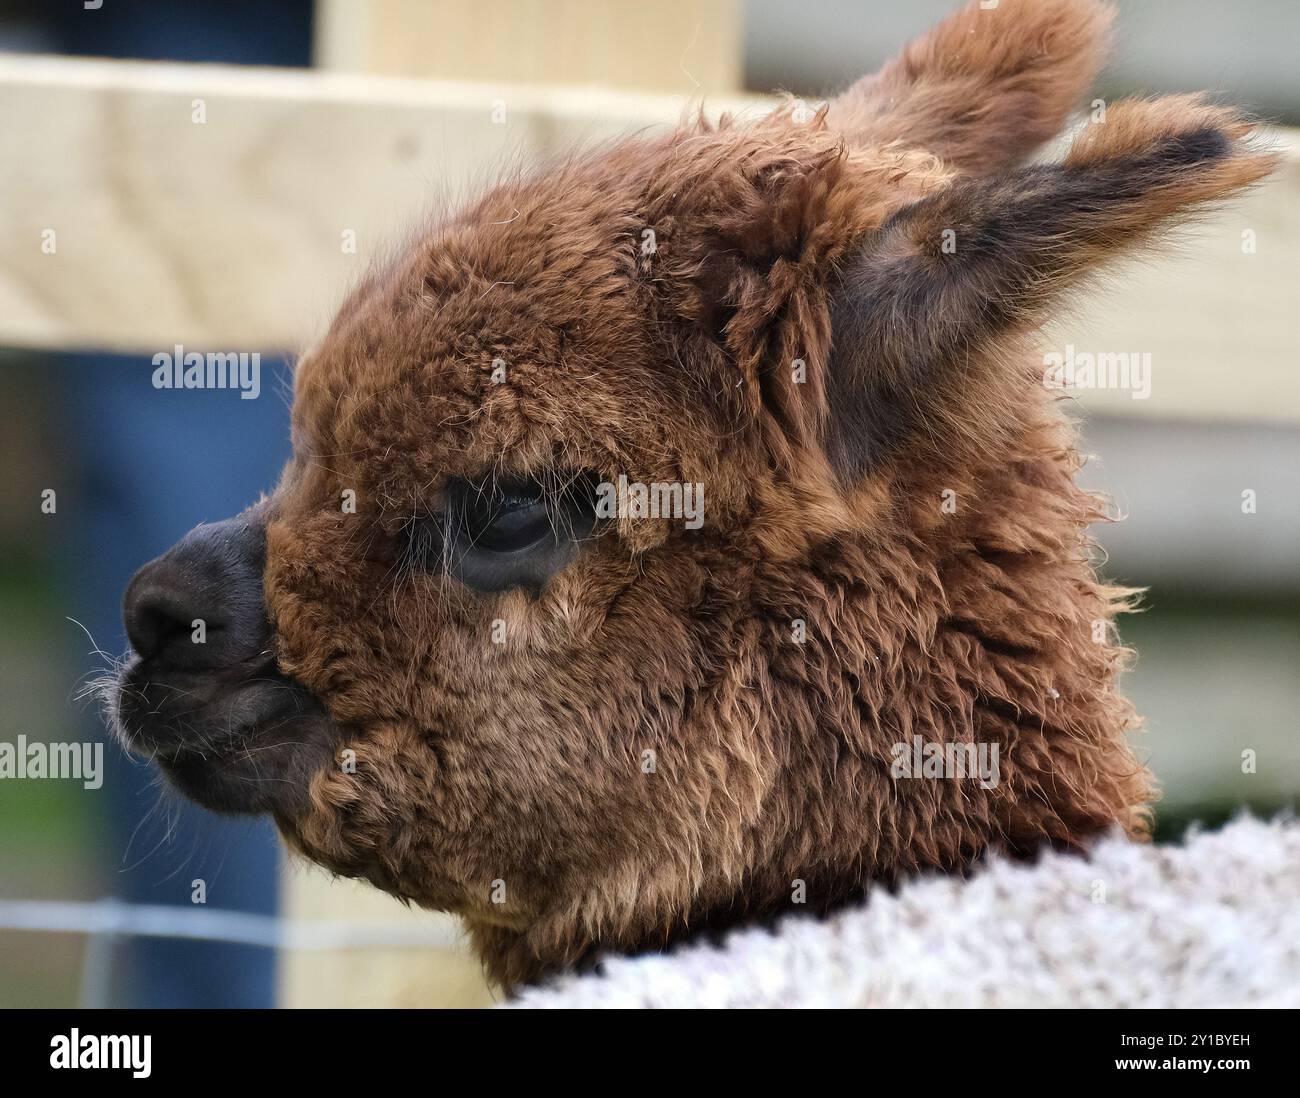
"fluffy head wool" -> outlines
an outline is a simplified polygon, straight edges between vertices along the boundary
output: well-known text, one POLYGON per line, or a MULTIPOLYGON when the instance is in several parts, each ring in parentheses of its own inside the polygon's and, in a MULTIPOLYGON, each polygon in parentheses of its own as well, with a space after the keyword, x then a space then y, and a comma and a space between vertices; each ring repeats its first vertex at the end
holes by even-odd
POLYGON ((1096 577, 1086 529, 1102 509, 1074 485, 1074 435, 1025 347, 1027 335, 1090 269, 1268 172, 1237 115, 1190 98, 1113 104, 1059 165, 1022 166, 1024 155, 1060 128, 1100 62, 1110 10, 1090 0, 1005 0, 987 12, 974 3, 810 120, 791 110, 639 138, 502 185, 422 237, 358 289, 296 374, 293 460, 267 505, 266 595, 281 669, 323 702, 355 766, 321 765, 302 798, 275 813, 289 843, 315 860, 413 902, 462 914, 493 978, 509 986, 616 951, 659 949, 691 933, 786 913, 798 891, 810 909, 829 911, 914 871, 959 871, 989 850, 1025 856, 1045 845, 1077 849, 1111 827, 1142 835, 1152 784, 1126 742, 1136 720, 1116 686, 1124 656, 1111 623, 1127 596, 1096 577), (403 556, 403 530, 438 508, 450 483, 512 474, 704 485, 708 507, 701 530, 627 514, 607 523, 542 589, 481 594, 403 556), (894 747, 915 741, 998 748, 1001 781, 896 779, 894 747))

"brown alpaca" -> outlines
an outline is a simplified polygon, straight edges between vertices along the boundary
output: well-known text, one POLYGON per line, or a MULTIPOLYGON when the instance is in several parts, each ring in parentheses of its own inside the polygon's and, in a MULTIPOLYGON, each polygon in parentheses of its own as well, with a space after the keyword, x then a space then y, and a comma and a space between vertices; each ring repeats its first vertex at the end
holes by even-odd
POLYGON ((1024 167, 1024 158, 1061 129, 1100 65, 1111 10, 1090 0, 1003 0, 991 11, 969 5, 809 120, 788 109, 751 123, 694 121, 663 137, 642 137, 503 185, 423 236, 357 289, 296 375, 293 457, 275 493, 235 520, 198 530, 132 581, 125 614, 136 654, 115 711, 126 742, 154 754, 185 792, 220 810, 271 812, 291 846, 335 871, 465 919, 491 977, 508 987, 613 951, 660 949, 694 931, 837 905, 918 869, 959 871, 988 850, 1027 855, 1044 844, 1076 848, 1115 825, 1142 836, 1152 783, 1125 740, 1136 719, 1115 686, 1123 656, 1110 623, 1126 594, 1097 580, 1085 529, 1101 511, 1072 481, 1080 459, 1028 338, 1065 291, 1108 258, 1148 242, 1181 218, 1262 178, 1272 166, 1237 115, 1191 96, 1115 103, 1077 138, 1063 162, 1024 167), (704 523, 592 511, 596 484, 703 485, 704 523), (896 744, 996 746, 1000 780, 899 778, 896 744), (209 619, 209 644, 189 645, 190 617, 209 619))

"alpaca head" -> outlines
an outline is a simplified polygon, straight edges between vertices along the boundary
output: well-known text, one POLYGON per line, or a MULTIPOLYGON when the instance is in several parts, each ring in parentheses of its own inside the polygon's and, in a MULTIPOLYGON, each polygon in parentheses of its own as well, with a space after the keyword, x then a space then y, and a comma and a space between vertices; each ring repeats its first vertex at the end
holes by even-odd
POLYGON ((1006 0, 987 12, 974 3, 817 113, 785 108, 757 121, 693 122, 662 138, 639 138, 505 184, 429 231, 358 288, 296 373, 293 456, 275 493, 234 520, 197 530, 134 579, 125 610, 134 649, 115 708, 126 742, 151 752, 186 793, 220 810, 272 812, 291 846, 333 870, 466 919, 492 974, 508 984, 610 949, 651 948, 697 928, 836 904, 909 870, 959 868, 984 851, 1079 845, 1113 825, 1140 834, 1151 785, 1124 739, 1135 720, 1115 686, 1122 653, 1109 625, 1124 596, 1095 578, 1085 528, 1099 512, 1075 485, 1072 435, 1026 342, 1063 293, 1111 255, 1142 244, 1183 215, 1258 180, 1270 167, 1237 116, 1192 97, 1113 103, 1058 162, 1025 166, 1026 156, 1060 130, 1099 65, 1110 10, 1087 0, 1006 0), (914 759, 993 758, 996 772, 915 774, 914 759), (191 618, 207 619, 207 644, 191 645, 191 618))

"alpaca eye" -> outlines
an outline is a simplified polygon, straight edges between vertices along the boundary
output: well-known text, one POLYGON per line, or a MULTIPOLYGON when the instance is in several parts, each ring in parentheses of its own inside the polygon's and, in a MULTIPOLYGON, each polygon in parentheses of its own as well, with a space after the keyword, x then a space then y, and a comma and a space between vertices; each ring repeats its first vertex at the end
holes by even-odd
POLYGON ((463 493, 460 501, 452 501, 453 506, 459 505, 463 522, 462 535, 472 547, 497 554, 517 552, 536 545, 551 533, 551 520, 539 485, 522 485, 501 491, 463 493))
POLYGON ((536 591, 576 555, 582 541, 590 534, 595 522, 594 492, 589 478, 578 477, 561 484, 544 484, 538 480, 490 481, 480 485, 458 479, 449 485, 442 515, 415 524, 409 529, 408 554, 428 569, 442 567, 448 574, 476 590, 490 593, 518 586, 536 591))

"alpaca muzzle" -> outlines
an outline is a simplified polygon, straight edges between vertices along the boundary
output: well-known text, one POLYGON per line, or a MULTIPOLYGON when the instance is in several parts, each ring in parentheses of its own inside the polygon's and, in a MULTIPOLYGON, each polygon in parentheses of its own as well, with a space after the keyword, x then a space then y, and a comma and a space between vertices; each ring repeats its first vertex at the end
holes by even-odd
POLYGON ((170 550, 141 568, 125 591, 123 617, 133 654, 121 671, 111 704, 117 735, 127 749, 154 760, 183 793, 211 809, 236 813, 292 812, 296 795, 303 787, 309 757, 314 767, 328 747, 330 722, 321 705, 303 686, 278 672, 273 631, 266 612, 262 582, 266 553, 265 520, 257 508, 230 519, 197 527, 170 550))

